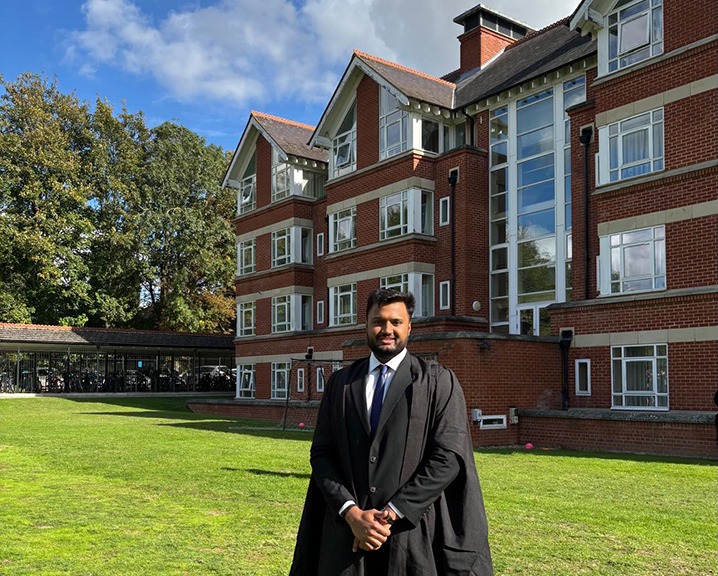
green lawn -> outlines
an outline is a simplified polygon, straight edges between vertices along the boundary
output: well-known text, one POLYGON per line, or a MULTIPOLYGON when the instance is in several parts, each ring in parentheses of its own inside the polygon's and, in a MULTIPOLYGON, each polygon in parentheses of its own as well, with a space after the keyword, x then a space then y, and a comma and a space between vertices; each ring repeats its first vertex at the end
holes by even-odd
MULTIPOLYGON (((310 434, 299 431, 283 432, 249 428, 247 422, 203 417, 187 412, 182 399, 137 399, 79 400, 46 398, 0 400, 0 575, 142 575, 284 575, 288 571, 309 472, 308 457, 310 434)), ((475 455, 484 489, 496 575, 716 575, 717 505, 716 462, 534 450, 483 451, 475 455)))

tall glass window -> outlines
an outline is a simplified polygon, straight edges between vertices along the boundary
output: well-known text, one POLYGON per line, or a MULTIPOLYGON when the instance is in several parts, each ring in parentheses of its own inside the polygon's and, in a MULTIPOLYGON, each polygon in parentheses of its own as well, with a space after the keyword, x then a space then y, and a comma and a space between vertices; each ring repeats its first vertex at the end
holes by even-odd
POLYGON ((388 158, 407 150, 408 140, 408 112, 399 108, 399 103, 395 96, 382 87, 380 99, 380 159, 388 158))
POLYGON ((489 187, 490 191, 490 215, 491 273, 491 309, 492 331, 509 333, 509 300, 508 215, 508 141, 509 113, 507 105, 491 111, 490 124, 490 154, 491 166, 489 187))

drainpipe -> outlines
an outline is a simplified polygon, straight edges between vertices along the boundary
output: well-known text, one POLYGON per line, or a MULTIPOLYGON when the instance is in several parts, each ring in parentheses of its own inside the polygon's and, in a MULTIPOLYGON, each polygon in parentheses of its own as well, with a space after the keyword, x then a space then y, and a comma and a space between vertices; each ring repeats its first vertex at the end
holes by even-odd
POLYGON ((560 334, 560 340, 559 344, 561 349, 562 361, 562 373, 563 377, 562 382, 562 410, 569 410, 568 375, 568 351, 570 347, 573 336, 573 330, 562 330, 560 334))
POLYGON ((584 149, 583 162, 584 198, 584 257, 585 261, 584 282, 584 300, 589 299, 589 272, 591 264, 590 259, 589 241, 590 237, 589 230, 589 149, 593 134, 593 127, 586 127, 581 130, 579 140, 584 149))
POLYGON ((450 307, 452 316, 456 316, 455 308, 456 296, 456 290, 455 286, 456 272, 455 239, 456 231, 455 233, 456 223, 455 225, 456 212, 455 193, 457 181, 457 172, 452 170, 449 174, 448 181, 451 187, 451 296, 451 305, 450 307))

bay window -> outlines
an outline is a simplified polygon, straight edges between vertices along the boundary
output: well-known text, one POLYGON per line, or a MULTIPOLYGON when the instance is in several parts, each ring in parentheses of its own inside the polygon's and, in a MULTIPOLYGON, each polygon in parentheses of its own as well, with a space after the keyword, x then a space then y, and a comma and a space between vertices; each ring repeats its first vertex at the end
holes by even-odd
POLYGON ((380 198, 380 241, 412 233, 433 235, 433 192, 417 189, 411 189, 385 196, 380 198))
POLYGON ((357 296, 355 283, 336 286, 330 288, 330 298, 329 300, 330 308, 329 312, 330 316, 330 325, 333 326, 356 324, 357 320, 357 308, 356 304, 357 296))
POLYGON ((407 150, 408 144, 408 112, 399 108, 399 103, 395 96, 382 86, 380 100, 380 159, 386 159, 407 150))
POLYGON ((272 298, 272 333, 277 333, 295 331, 306 331, 312 329, 312 296, 297 293, 278 296, 272 298))
POLYGON ((660 290, 666 288, 665 237, 665 225, 613 234, 600 237, 599 276, 601 295, 619 294, 628 292, 660 290))
POLYGON ((281 230, 272 232, 272 266, 273 268, 292 263, 311 264, 313 260, 312 244, 313 240, 313 232, 311 228, 296 226, 292 226, 281 230))
POLYGON ((355 227, 356 215, 356 207, 352 207, 345 210, 333 213, 329 215, 329 228, 330 240, 329 251, 333 253, 355 247, 356 243, 355 227))
POLYGON ((663 52, 663 0, 622 0, 617 3, 613 12, 608 15, 608 71, 612 72, 645 60, 663 52))

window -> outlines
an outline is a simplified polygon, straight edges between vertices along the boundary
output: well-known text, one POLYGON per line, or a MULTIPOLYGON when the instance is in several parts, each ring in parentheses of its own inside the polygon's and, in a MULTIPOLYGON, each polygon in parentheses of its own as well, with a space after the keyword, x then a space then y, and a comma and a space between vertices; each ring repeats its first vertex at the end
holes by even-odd
POLYGON ((255 272, 255 239, 251 239, 238 244, 238 275, 241 276, 255 272))
POLYGON ((352 248, 356 245, 355 227, 356 215, 356 206, 351 208, 334 213, 329 216, 330 252, 335 252, 352 248))
POLYGON ((293 175, 292 167, 288 164, 282 161, 277 151, 273 148, 272 153, 272 202, 278 201, 290 195, 291 191, 291 183, 293 175))
POLYGON ((380 100, 380 159, 388 158, 407 150, 408 134, 408 112, 399 109, 398 99, 382 86, 380 100))
POLYGON ((290 188, 291 193, 312 198, 323 198, 325 195, 325 190, 324 188, 327 178, 326 174, 305 169, 293 168, 295 179, 290 188))
POLYGON ((249 336, 255 334, 255 301, 250 302, 242 302, 237 305, 237 336, 249 336))
POLYGON ((605 295, 639 291, 661 290, 666 288, 665 239, 665 226, 661 225, 656 227, 607 235, 600 238, 599 274, 600 278, 600 294, 605 295))
POLYGON ((316 367, 316 388, 317 392, 322 393, 324 392, 325 379, 324 376, 324 371, 322 367, 316 367))
POLYGON ((239 184, 237 214, 240 215, 255 209, 256 207, 256 151, 250 160, 241 180, 239 184))
POLYGON ((591 363, 590 359, 575 359, 575 394, 578 396, 591 396, 591 363))
POLYGON ((667 345, 663 344, 653 345, 621 346, 611 347, 612 367, 612 408, 649 409, 668 409, 668 368, 667 345))
MULTIPOLYGON (((508 161, 508 130, 509 122, 508 107, 504 106, 491 111, 489 124, 491 169, 490 176, 490 198, 489 219, 491 250, 491 329, 495 332, 509 332, 509 282, 508 259, 508 161)), ((449 307, 447 295, 446 308, 449 307)))
POLYGON ((316 323, 319 324, 323 324, 324 322, 324 302, 325 301, 321 300, 316 302, 316 323))
POLYGON ((330 314, 331 326, 355 324, 357 322, 356 309, 356 283, 332 287, 330 290, 330 314))
POLYGON ((433 235, 433 192, 416 189, 410 189, 380 198, 380 241, 411 233, 433 235))
POLYGON ((297 371, 297 381, 296 385, 297 389, 297 392, 304 392, 305 386, 305 372, 304 368, 298 368, 297 371))
POLYGON ((289 263, 291 258, 291 240, 290 227, 279 231, 272 232, 272 267, 278 267, 289 263))
POLYGON ((304 331, 312 329, 312 297, 308 295, 295 294, 272 297, 272 333, 277 333, 293 331, 304 331))
POLYGON ((450 281, 444 281, 439 283, 439 308, 443 310, 449 309, 451 304, 450 281))
POLYGON ((615 11, 608 15, 608 71, 612 72, 627 67, 663 52, 663 21, 662 0, 623 0, 617 3, 615 11))
POLYGON ((316 253, 317 257, 323 256, 324 254, 324 233, 318 233, 316 239, 316 253))
POLYGON ((356 168, 356 103, 353 103, 339 128, 337 136, 332 141, 332 175, 336 177, 355 170, 356 168))
POLYGON ((296 263, 311 264, 313 260, 312 243, 313 232, 311 228, 293 226, 279 231, 272 232, 272 268, 277 267, 291 263, 296 263))
POLYGON ((272 333, 287 332, 291 330, 291 295, 272 297, 272 333))
POLYGON ((271 365, 271 399, 286 399, 288 392, 288 386, 291 367, 291 363, 287 362, 273 362, 271 365))
POLYGON ((661 108, 628 118, 599 129, 599 181, 603 184, 662 170, 664 166, 664 136, 663 109, 661 108))
POLYGON ((241 364, 237 366, 237 398, 255 398, 255 365, 251 364, 241 364))
POLYGON ((424 317, 433 316, 434 312, 434 277, 432 274, 418 273, 405 273, 392 276, 384 277, 380 278, 380 287, 405 293, 410 292, 415 296, 416 304, 413 317, 424 317))
POLYGON ((440 149, 439 137, 440 129, 440 124, 434 121, 422 118, 422 149, 428 151, 438 153, 440 149))
POLYGON ((450 221, 450 197, 442 197, 439 202, 439 225, 442 226, 448 225, 450 221))
POLYGON ((487 416, 483 416, 479 422, 481 430, 504 429, 507 427, 506 422, 506 415, 491 415, 487 416))

